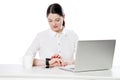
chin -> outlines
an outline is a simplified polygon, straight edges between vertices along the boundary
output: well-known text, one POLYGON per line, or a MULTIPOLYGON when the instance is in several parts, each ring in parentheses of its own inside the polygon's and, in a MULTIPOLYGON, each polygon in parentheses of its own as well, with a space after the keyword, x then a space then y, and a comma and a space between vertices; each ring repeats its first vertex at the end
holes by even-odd
POLYGON ((58 29, 53 29, 53 31, 58 32, 60 30, 58 29))

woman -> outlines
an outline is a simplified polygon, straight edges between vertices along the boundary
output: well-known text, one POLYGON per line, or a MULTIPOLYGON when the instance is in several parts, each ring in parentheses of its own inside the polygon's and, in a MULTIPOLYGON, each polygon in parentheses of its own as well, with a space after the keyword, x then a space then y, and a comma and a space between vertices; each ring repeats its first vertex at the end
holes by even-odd
POLYGON ((78 37, 74 32, 70 30, 66 30, 65 27, 65 15, 64 15, 62 7, 57 3, 54 3, 49 6, 47 10, 47 15, 46 13, 48 20, 48 22, 50 26, 50 29, 44 31, 39 33, 38 34, 34 40, 32 44, 27 51, 25 55, 26 56, 32 56, 33 60, 33 63, 30 64, 33 64, 33 66, 45 66, 46 68, 58 66, 64 66, 72 64, 74 64, 74 60, 75 46, 77 42, 78 38, 78 37), (40 53, 39 54, 40 59, 36 59, 35 57, 36 53, 40 53))

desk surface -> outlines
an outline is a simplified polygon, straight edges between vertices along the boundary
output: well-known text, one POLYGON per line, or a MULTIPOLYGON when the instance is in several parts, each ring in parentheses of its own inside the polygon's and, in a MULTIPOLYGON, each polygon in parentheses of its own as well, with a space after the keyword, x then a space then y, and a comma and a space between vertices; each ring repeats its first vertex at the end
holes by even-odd
POLYGON ((0 78, 7 77, 19 77, 17 78, 22 77, 33 77, 44 78, 48 77, 46 78, 59 78, 57 79, 64 78, 69 78, 78 79, 83 78, 88 79, 92 78, 91 79, 95 78, 94 79, 98 78, 101 79, 105 78, 103 79, 120 79, 120 68, 114 68, 110 70, 98 71, 82 72, 78 72, 76 73, 67 71, 61 70, 57 68, 53 68, 47 69, 46 68, 34 67, 31 69, 25 69, 21 66, 23 65, 15 64, 0 64, 0 78))

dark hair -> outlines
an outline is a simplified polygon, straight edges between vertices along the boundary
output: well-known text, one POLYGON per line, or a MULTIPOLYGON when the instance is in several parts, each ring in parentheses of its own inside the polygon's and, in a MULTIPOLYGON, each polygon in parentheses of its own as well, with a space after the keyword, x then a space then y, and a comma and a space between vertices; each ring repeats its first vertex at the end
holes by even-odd
MULTIPOLYGON (((59 15, 63 17, 64 17, 64 13, 62 8, 60 4, 56 3, 52 4, 48 7, 47 12, 47 18, 49 14, 51 13, 55 14, 54 13, 59 15)), ((63 24, 61 25, 65 26, 65 21, 63 19, 63 24)))

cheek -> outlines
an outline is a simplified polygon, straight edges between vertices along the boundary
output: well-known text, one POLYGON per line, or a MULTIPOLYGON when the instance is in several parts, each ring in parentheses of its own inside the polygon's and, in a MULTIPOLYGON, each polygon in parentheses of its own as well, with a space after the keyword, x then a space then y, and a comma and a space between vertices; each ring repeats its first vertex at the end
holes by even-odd
POLYGON ((59 27, 60 26, 62 25, 62 21, 60 21, 56 23, 59 27))
POLYGON ((63 24, 63 20, 62 19, 59 23, 61 26, 63 24))
POLYGON ((53 24, 49 22, 50 28, 52 25, 53 24))

